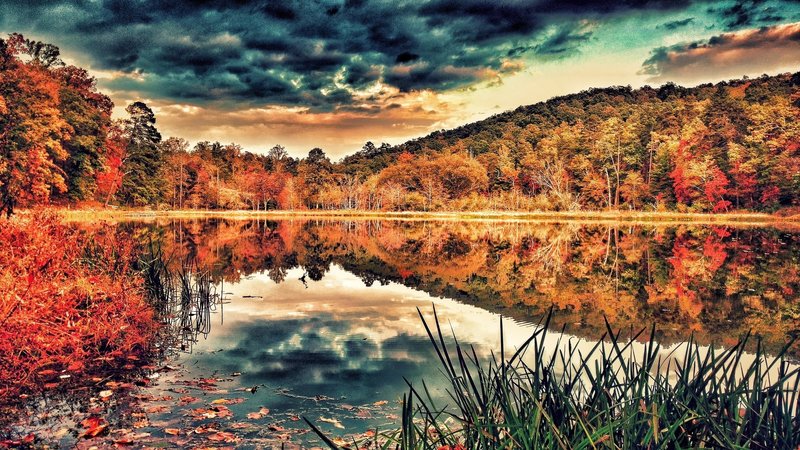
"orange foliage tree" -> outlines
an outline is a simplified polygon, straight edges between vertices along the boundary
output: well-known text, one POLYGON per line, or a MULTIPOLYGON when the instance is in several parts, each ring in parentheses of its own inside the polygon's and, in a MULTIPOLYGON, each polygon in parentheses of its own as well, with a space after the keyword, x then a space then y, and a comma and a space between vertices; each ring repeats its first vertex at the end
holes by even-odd
POLYGON ((0 104, 5 113, 0 116, 0 192, 0 214, 5 213, 10 216, 17 204, 48 203, 52 192, 64 192, 67 188, 63 172, 57 164, 68 157, 62 143, 72 130, 59 112, 59 84, 49 72, 47 62, 34 59, 25 64, 19 57, 25 51, 26 41, 19 35, 13 35, 0 45, 0 104))

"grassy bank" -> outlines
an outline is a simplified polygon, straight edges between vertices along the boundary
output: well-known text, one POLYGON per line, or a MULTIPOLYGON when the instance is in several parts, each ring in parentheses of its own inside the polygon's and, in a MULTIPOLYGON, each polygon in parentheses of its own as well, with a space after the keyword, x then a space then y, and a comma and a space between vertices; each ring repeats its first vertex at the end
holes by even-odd
POLYGON ((169 219, 214 218, 239 219, 290 219, 295 218, 320 219, 370 219, 393 220, 438 220, 481 221, 486 220, 548 222, 648 223, 675 224, 685 223, 712 224, 766 225, 800 226, 800 216, 781 216, 762 213, 751 213, 747 212, 718 214, 694 213, 627 211, 551 211, 529 212, 495 211, 439 211, 435 212, 415 211, 394 212, 386 211, 346 210, 279 210, 261 211, 239 210, 166 210, 162 211, 133 209, 63 209, 59 212, 68 220, 74 221, 109 220, 115 221, 169 219))
MULTIPOLYGON (((441 363, 441 370, 449 383, 446 398, 433 398, 424 382, 408 382, 409 390, 402 403, 402 427, 395 432, 377 433, 367 441, 357 443, 357 448, 441 449, 664 449, 697 448, 753 449, 797 449, 800 442, 800 368, 784 356, 792 341, 775 356, 768 356, 759 345, 753 354, 745 352, 748 337, 726 350, 702 347, 691 341, 668 353, 654 341, 654 328, 648 338, 644 331, 625 340, 607 325, 607 335, 595 344, 584 345, 549 329, 549 317, 513 355, 504 354, 501 329, 501 350, 486 361, 480 359, 473 349, 462 347, 455 337, 446 337, 437 319, 430 326, 420 314, 431 343, 441 363)), ((325 436, 308 420, 309 424, 333 450, 354 443, 325 436)))

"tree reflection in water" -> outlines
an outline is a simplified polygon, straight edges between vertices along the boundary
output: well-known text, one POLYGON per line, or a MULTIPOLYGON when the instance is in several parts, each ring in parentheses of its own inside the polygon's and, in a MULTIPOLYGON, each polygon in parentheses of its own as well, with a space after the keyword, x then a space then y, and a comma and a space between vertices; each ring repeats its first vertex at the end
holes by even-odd
POLYGON ((800 235, 797 230, 730 226, 573 223, 410 221, 384 220, 233 220, 208 219, 122 224, 142 236, 155 236, 162 240, 166 252, 184 258, 195 258, 200 267, 210 268, 209 276, 215 281, 236 282, 250 274, 265 271, 275 283, 284 283, 288 269, 303 268, 308 283, 321 280, 333 263, 360 277, 365 284, 397 282, 432 295, 451 298, 524 321, 536 320, 554 305, 554 323, 570 326, 575 334, 595 339, 603 333, 603 317, 620 329, 657 323, 661 343, 683 342, 693 333, 700 342, 732 345, 739 336, 751 330, 775 349, 800 328, 800 235))

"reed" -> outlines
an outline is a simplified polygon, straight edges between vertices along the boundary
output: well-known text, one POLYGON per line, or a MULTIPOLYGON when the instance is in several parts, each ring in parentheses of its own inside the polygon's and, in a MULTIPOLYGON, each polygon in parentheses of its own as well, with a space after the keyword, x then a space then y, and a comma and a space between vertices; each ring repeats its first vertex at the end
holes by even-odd
MULTIPOLYGON (((409 389, 402 402, 401 427, 359 446, 407 449, 636 449, 722 448, 729 449, 797 449, 800 443, 800 369, 786 358, 786 350, 795 343, 790 341, 774 356, 768 355, 754 338, 745 335, 736 345, 724 350, 702 347, 692 340, 671 353, 665 352, 654 339, 655 327, 625 338, 607 324, 605 338, 592 345, 579 345, 563 333, 550 330, 550 314, 512 356, 504 353, 501 324, 501 351, 487 359, 479 358, 474 348, 462 346, 455 337, 446 339, 434 308, 434 321, 431 325, 419 314, 449 384, 445 398, 433 398, 424 380, 416 385, 406 379, 409 389), (644 345, 634 344, 644 337, 644 345)), ((332 448, 340 448, 313 425, 312 429, 332 448)))
POLYGON ((207 336, 211 330, 211 315, 221 309, 225 301, 224 282, 217 283, 212 279, 210 271, 199 267, 196 260, 191 258, 176 264, 171 256, 165 255, 159 243, 151 241, 148 246, 148 251, 140 258, 139 267, 142 274, 147 295, 161 325, 159 345, 164 352, 179 351, 190 351, 200 335, 207 336))

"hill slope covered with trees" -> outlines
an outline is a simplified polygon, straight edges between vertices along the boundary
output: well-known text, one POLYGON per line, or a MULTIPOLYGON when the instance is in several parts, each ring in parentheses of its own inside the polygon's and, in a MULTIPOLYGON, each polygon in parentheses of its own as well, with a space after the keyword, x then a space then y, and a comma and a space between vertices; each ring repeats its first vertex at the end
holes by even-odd
POLYGON ((670 83, 659 88, 616 87, 590 90, 523 107, 448 131, 442 131, 395 146, 367 142, 361 150, 335 163, 316 147, 303 158, 292 158, 280 144, 262 154, 248 153, 238 145, 202 141, 193 146, 177 136, 162 140, 153 111, 140 101, 128 106, 129 119, 111 120, 112 101, 96 89, 95 80, 83 69, 62 63, 57 47, 14 34, 0 41, 0 212, 11 213, 15 207, 55 202, 61 204, 114 204, 137 207, 239 209, 485 210, 620 210, 722 212, 743 210, 768 211, 800 206, 800 72, 684 88, 670 83))

